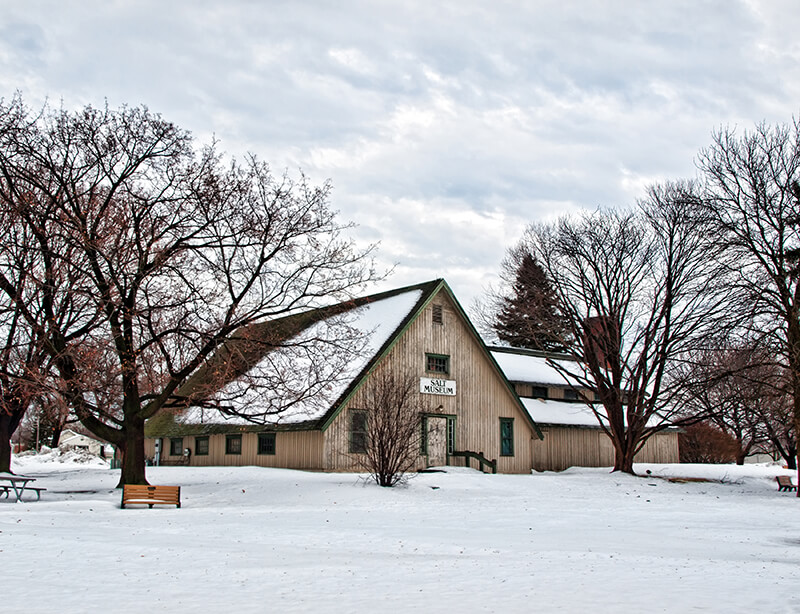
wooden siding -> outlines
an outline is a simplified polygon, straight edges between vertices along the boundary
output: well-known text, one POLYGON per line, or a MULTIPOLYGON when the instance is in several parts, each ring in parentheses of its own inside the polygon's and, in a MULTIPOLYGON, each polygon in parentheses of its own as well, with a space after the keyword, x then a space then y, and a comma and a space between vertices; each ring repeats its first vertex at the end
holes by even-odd
MULTIPOLYGON (((455 449, 483 452, 488 459, 498 459, 498 473, 528 473, 532 468, 531 441, 535 434, 527 419, 520 410, 513 395, 459 314, 447 295, 440 291, 401 337, 376 369, 376 376, 382 369, 388 369, 398 376, 407 374, 414 378, 428 377, 455 380, 457 395, 453 396, 419 394, 426 407, 425 412, 456 415, 455 449), (514 419, 514 456, 500 457, 500 417, 514 419), (449 373, 445 375, 426 372, 426 354, 449 355, 449 373), (433 305, 442 305, 443 324, 433 323, 433 305)), ((324 464, 327 469, 341 471, 357 469, 357 458, 348 453, 348 409, 364 409, 363 390, 358 390, 325 432, 324 464)), ((427 458, 420 455, 416 468, 424 468, 427 464, 427 458)))
MULTIPOLYGON (((209 435, 209 455, 195 455, 195 436, 183 436, 183 448, 189 448, 192 452, 189 459, 189 466, 232 466, 247 465, 316 470, 323 470, 322 453, 323 434, 319 431, 282 431, 276 433, 275 455, 258 454, 258 433, 248 432, 242 433, 242 451, 240 455, 226 454, 226 434, 209 435)), ((163 439, 161 460, 169 464, 181 461, 183 457, 170 455, 169 437, 163 439)), ((154 458, 155 448, 154 439, 148 437, 145 441, 145 455, 150 458, 154 458)), ((237 434, 233 429, 230 434, 237 434)))
MULTIPOLYGON (((517 394, 521 397, 533 398, 533 387, 543 387, 547 389, 547 398, 557 400, 565 400, 565 390, 572 390, 567 386, 550 386, 540 385, 523 382, 513 382, 513 386, 517 394)), ((584 389, 583 393, 590 401, 594 399, 594 393, 590 390, 584 389)))
MULTIPOLYGON (((545 440, 533 442, 533 468, 538 471, 561 471, 573 466, 598 467, 611 467, 614 463, 614 451, 610 439, 599 429, 551 426, 541 427, 545 440)), ((677 431, 665 431, 652 436, 635 458, 635 462, 660 463, 679 463, 677 431)))

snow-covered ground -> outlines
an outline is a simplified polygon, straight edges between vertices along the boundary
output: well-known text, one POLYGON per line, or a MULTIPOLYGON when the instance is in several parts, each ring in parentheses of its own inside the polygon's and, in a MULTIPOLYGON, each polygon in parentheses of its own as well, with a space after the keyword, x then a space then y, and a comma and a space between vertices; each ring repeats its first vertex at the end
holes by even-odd
POLYGON ((466 468, 420 475, 403 488, 381 489, 350 474, 329 474, 258 468, 148 468, 150 482, 181 485, 183 507, 119 509, 118 474, 99 461, 79 463, 53 454, 14 458, 14 471, 37 477, 36 485, 48 488, 40 501, 17 503, 0 498, 0 558, 4 587, 0 601, 2 612, 144 612, 180 608, 195 612, 592 612, 800 612, 800 501, 791 493, 778 493, 774 475, 792 473, 774 466, 638 465, 637 471, 653 473, 644 479, 610 473, 605 469, 582 469, 522 476, 484 475, 466 468), (669 476, 714 478, 720 482, 670 482, 669 476))

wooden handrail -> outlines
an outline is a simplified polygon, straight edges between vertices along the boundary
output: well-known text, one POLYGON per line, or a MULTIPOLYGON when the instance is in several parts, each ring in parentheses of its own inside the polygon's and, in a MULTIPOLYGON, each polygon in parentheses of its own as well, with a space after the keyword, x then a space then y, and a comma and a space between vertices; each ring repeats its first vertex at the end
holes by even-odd
POLYGON ((484 472, 484 466, 491 468, 493 474, 497 474, 497 461, 487 459, 483 454, 483 452, 465 451, 455 451, 447 454, 447 464, 450 464, 449 457, 463 457, 465 460, 465 466, 469 468, 470 466, 470 458, 473 458, 479 462, 480 471, 484 472))

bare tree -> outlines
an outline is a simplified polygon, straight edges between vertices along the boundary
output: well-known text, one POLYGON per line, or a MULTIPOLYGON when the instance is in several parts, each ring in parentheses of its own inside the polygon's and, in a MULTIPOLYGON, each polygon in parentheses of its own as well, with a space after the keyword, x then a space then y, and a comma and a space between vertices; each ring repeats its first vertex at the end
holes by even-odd
POLYGON ((342 235, 349 227, 338 223, 328 203, 331 186, 312 187, 305 181, 273 176, 266 165, 251 157, 243 164, 224 165, 212 146, 198 151, 189 134, 144 108, 96 109, 89 107, 74 113, 46 108, 34 116, 18 98, 0 108, 0 147, 1 205, 18 213, 18 222, 34 235, 38 282, 46 283, 50 270, 62 270, 75 281, 66 297, 86 300, 91 326, 65 325, 29 311, 12 285, 1 288, 31 328, 43 331, 44 346, 66 385, 67 399, 86 428, 122 450, 121 483, 145 483, 144 422, 166 408, 183 407, 203 400, 203 386, 188 392, 180 388, 237 331, 258 322, 278 318, 329 301, 345 299, 375 277, 369 249, 360 250, 342 235), (110 369, 103 378, 96 377, 99 364, 110 369))
POLYGON ((800 248, 800 203, 794 189, 800 173, 800 125, 796 119, 791 125, 758 125, 754 130, 740 134, 730 127, 714 133, 712 145, 701 151, 697 163, 705 182, 704 215, 708 221, 719 246, 724 249, 729 267, 730 293, 738 302, 731 304, 731 311, 752 324, 755 333, 769 335, 779 348, 788 371, 794 430, 800 433, 800 277, 797 265, 797 255, 800 248))
POLYGON ((726 344, 719 347, 696 352, 683 378, 682 414, 703 418, 728 435, 735 444, 734 461, 741 466, 746 457, 761 446, 767 439, 766 428, 761 411, 761 404, 771 391, 764 378, 765 354, 751 344, 735 346, 726 344))
POLYGON ((418 380, 409 376, 401 376, 385 370, 371 376, 364 389, 364 408, 360 418, 364 421, 363 429, 356 432, 357 441, 351 441, 351 450, 357 462, 380 486, 391 487, 406 481, 408 472, 412 470, 419 457, 422 438, 422 418, 425 411, 424 406, 419 399, 418 380))
MULTIPOLYGON (((4 239, 0 244, 0 471, 10 471, 11 450, 8 441, 31 407, 49 410, 57 406, 64 410, 63 384, 50 349, 50 329, 62 329, 64 342, 72 343, 92 329, 99 320, 95 311, 81 291, 74 277, 63 263, 69 261, 79 262, 79 258, 70 247, 55 237, 45 238, 59 255, 54 259, 41 250, 42 229, 30 227, 22 222, 22 218, 32 206, 33 195, 24 191, 14 199, 8 199, 10 184, 6 176, 0 174, 0 231, 4 239)), ((5 110, 0 113, 0 131, 6 137, 13 122, 6 121, 5 110)), ((59 421, 67 418, 60 410, 59 421)))
POLYGON ((689 350, 704 331, 711 327, 722 300, 713 295, 714 258, 702 226, 689 213, 697 206, 692 184, 671 184, 652 188, 636 210, 628 212, 601 210, 571 218, 566 217, 551 225, 531 225, 523 242, 553 283, 558 310, 566 319, 568 336, 562 343, 575 361, 550 361, 576 389, 593 389, 598 402, 589 404, 615 448, 615 470, 633 473, 633 458, 652 434, 669 426, 676 409, 677 390, 670 385, 669 371, 677 357, 689 350))

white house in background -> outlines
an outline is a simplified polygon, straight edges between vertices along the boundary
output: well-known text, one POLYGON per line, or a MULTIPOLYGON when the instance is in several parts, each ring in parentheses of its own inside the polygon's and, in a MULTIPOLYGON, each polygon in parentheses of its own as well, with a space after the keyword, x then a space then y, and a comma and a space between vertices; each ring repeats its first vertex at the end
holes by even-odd
MULTIPOLYGON (((528 413, 541 430, 544 439, 532 443, 533 468, 539 471, 552 470, 559 471, 572 466, 614 466, 614 451, 610 439, 600 427, 597 418, 591 408, 578 399, 578 394, 565 380, 563 376, 549 363, 545 354, 541 352, 505 347, 491 347, 490 352, 521 400, 528 413)), ((652 435, 635 458, 636 462, 661 463, 679 463, 678 429, 670 429, 652 435)), ((590 399, 594 398, 593 391, 581 390, 582 394, 590 399)))
POLYGON ((109 444, 89 436, 79 433, 70 429, 65 429, 61 434, 59 441, 59 447, 83 449, 88 451, 93 454, 100 456, 105 457, 105 453, 109 444))

